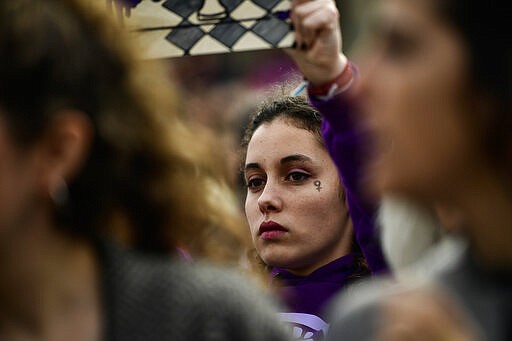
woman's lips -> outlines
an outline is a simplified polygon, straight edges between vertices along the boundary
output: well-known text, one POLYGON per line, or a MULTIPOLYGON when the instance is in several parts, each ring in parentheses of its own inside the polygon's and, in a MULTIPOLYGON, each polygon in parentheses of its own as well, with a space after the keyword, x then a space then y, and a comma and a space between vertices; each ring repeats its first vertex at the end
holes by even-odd
POLYGON ((272 221, 262 222, 258 231, 258 235, 263 239, 265 240, 269 240, 278 238, 283 234, 287 232, 288 230, 279 224, 275 222, 272 221))

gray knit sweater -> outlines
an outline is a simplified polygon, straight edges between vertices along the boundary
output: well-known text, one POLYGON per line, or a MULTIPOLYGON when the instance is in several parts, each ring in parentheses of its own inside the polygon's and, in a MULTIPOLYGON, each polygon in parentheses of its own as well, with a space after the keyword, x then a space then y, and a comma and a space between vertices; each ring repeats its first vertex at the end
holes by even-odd
POLYGON ((286 332, 276 319, 276 311, 265 293, 259 291, 240 275, 230 271, 203 264, 188 264, 160 255, 148 255, 126 250, 111 244, 103 244, 100 248, 100 258, 103 263, 103 278, 105 321, 104 340, 113 341, 202 340, 286 340, 286 332))

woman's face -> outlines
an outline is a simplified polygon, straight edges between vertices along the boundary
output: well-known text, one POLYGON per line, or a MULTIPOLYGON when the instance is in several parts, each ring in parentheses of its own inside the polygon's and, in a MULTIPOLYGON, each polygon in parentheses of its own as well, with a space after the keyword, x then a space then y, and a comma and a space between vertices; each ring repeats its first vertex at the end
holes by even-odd
POLYGON ((355 93, 358 103, 371 131, 376 134, 375 152, 370 163, 370 171, 373 187, 379 191, 404 192, 425 197, 429 197, 450 192, 464 180, 463 174, 474 164, 475 136, 467 118, 468 110, 467 59, 465 49, 455 31, 441 21, 426 1, 396 0, 386 0, 380 4, 370 42, 360 61, 362 79, 355 93))
POLYGON ((245 209, 253 241, 259 255, 267 265, 285 268, 299 275, 305 275, 347 253, 346 228, 348 213, 341 194, 342 190, 336 167, 325 149, 310 131, 292 126, 282 119, 278 118, 270 123, 266 123, 257 128, 248 145, 245 169, 245 180, 248 185, 245 209))

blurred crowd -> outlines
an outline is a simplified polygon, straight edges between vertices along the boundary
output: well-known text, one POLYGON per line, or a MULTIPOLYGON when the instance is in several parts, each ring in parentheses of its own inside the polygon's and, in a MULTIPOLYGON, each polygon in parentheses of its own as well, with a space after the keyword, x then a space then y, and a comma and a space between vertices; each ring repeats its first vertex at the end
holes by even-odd
MULTIPOLYGON (((0 5, 0 340, 97 340, 512 340, 512 188, 511 35, 503 1, 449 0, 387 0, 374 1, 290 0, 290 19, 295 44, 291 48, 151 60, 145 60, 122 23, 141 2, 124 0, 1 0, 0 5)), ((181 5, 201 8, 204 0, 181 5)))

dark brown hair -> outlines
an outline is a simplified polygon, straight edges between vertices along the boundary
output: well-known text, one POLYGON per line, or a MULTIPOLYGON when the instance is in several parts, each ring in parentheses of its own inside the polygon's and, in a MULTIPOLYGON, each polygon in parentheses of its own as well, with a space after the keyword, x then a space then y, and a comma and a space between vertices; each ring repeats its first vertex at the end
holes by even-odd
POLYGON ((509 3, 503 0, 491 0, 483 2, 476 0, 440 0, 433 2, 434 8, 443 20, 458 33, 466 48, 469 61, 469 74, 472 85, 480 97, 486 99, 487 109, 479 115, 484 116, 483 122, 480 126, 484 131, 484 143, 485 152, 498 167, 503 168, 508 181, 509 190, 512 194, 512 180, 510 176, 512 169, 512 55, 512 37, 510 33, 510 12, 504 9, 509 3))
POLYGON ((270 123, 276 119, 281 118, 285 119, 287 123, 298 128, 306 130, 312 133, 321 145, 324 146, 324 142, 321 133, 321 126, 322 118, 320 114, 307 102, 305 98, 299 97, 291 97, 291 96, 263 102, 254 114, 251 115, 243 136, 241 145, 242 151, 241 165, 243 169, 246 159, 247 147, 256 129, 263 124, 270 123))

